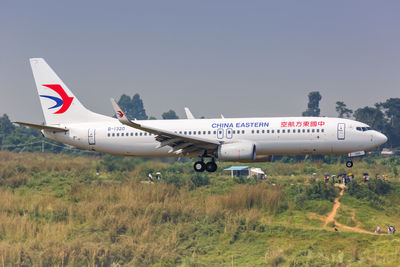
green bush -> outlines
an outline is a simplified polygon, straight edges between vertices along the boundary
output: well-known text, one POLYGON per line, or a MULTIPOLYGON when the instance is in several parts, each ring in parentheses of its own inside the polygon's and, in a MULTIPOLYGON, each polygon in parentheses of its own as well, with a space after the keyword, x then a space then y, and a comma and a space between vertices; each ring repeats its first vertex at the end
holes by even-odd
POLYGON ((208 185, 210 182, 209 178, 207 174, 202 174, 196 173, 190 177, 191 182, 193 183, 194 187, 198 187, 208 185))

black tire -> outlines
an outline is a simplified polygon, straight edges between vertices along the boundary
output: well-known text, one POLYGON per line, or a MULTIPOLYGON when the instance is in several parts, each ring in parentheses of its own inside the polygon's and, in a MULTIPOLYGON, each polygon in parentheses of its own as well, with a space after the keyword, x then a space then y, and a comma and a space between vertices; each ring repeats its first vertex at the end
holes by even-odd
POLYGON ((206 163, 205 167, 208 172, 215 172, 217 169, 217 164, 215 162, 211 161, 211 162, 206 163))
POLYGON ((193 166, 195 171, 198 172, 204 172, 206 168, 206 164, 202 161, 198 161, 196 162, 195 162, 193 166))
POLYGON ((353 162, 350 160, 346 162, 346 167, 350 168, 353 167, 353 162))

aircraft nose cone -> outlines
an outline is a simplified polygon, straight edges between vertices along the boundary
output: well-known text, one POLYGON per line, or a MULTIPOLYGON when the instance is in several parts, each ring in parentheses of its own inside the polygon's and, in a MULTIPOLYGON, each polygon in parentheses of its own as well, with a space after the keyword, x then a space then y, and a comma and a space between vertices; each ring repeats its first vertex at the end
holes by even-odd
POLYGON ((381 145, 387 142, 388 139, 387 138, 384 134, 378 132, 375 138, 376 141, 378 145, 381 145))

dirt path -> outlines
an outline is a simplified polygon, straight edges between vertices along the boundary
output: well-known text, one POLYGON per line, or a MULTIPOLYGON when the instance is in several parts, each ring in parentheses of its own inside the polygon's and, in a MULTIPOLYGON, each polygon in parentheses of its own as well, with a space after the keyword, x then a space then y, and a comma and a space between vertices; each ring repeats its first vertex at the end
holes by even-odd
POLYGON ((341 184, 340 185, 336 185, 341 188, 341 192, 340 192, 338 197, 334 199, 334 205, 331 212, 329 213, 327 217, 323 219, 324 223, 324 228, 331 228, 327 226, 330 222, 334 222, 335 226, 339 228, 348 230, 353 232, 369 234, 375 234, 374 232, 370 232, 360 228, 361 223, 355 219, 355 214, 353 211, 352 217, 353 221, 357 222, 355 227, 353 227, 347 226, 340 223, 335 220, 336 215, 339 208, 341 204, 339 200, 339 198, 343 195, 345 186, 341 184))
POLYGON ((342 185, 342 189, 339 195, 334 201, 334 205, 332 210, 328 215, 328 216, 325 220, 324 227, 326 227, 328 223, 333 222, 336 215, 337 211, 341 204, 339 201, 339 198, 343 195, 344 191, 344 187, 342 185))

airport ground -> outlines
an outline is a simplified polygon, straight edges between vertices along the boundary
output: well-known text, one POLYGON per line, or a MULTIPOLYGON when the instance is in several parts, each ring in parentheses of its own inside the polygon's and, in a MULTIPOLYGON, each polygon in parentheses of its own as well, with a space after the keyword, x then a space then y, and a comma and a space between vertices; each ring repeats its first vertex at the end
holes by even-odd
POLYGON ((352 170, 356 178, 346 189, 323 181, 322 173, 339 174, 347 171, 342 163, 329 164, 309 161, 287 163, 279 162, 251 164, 262 168, 269 176, 267 180, 245 179, 232 178, 228 172, 222 170, 231 163, 220 163, 218 172, 198 174, 192 170, 192 162, 180 163, 168 163, 155 160, 145 161, 140 159, 39 153, 16 153, 2 151, 0 157, 0 266, 262 266, 400 266, 400 239, 397 234, 388 235, 385 228, 390 225, 400 226, 400 181, 397 169, 400 157, 369 159, 356 163, 352 170), (152 184, 146 182, 148 172, 162 172, 162 180, 152 184), (361 179, 363 172, 371 173, 371 181, 365 185, 361 179), (374 179, 375 173, 386 175, 388 182, 374 179), (320 180, 313 183, 310 175, 315 172, 320 180), (373 232, 379 224, 383 232, 378 235, 373 232))

